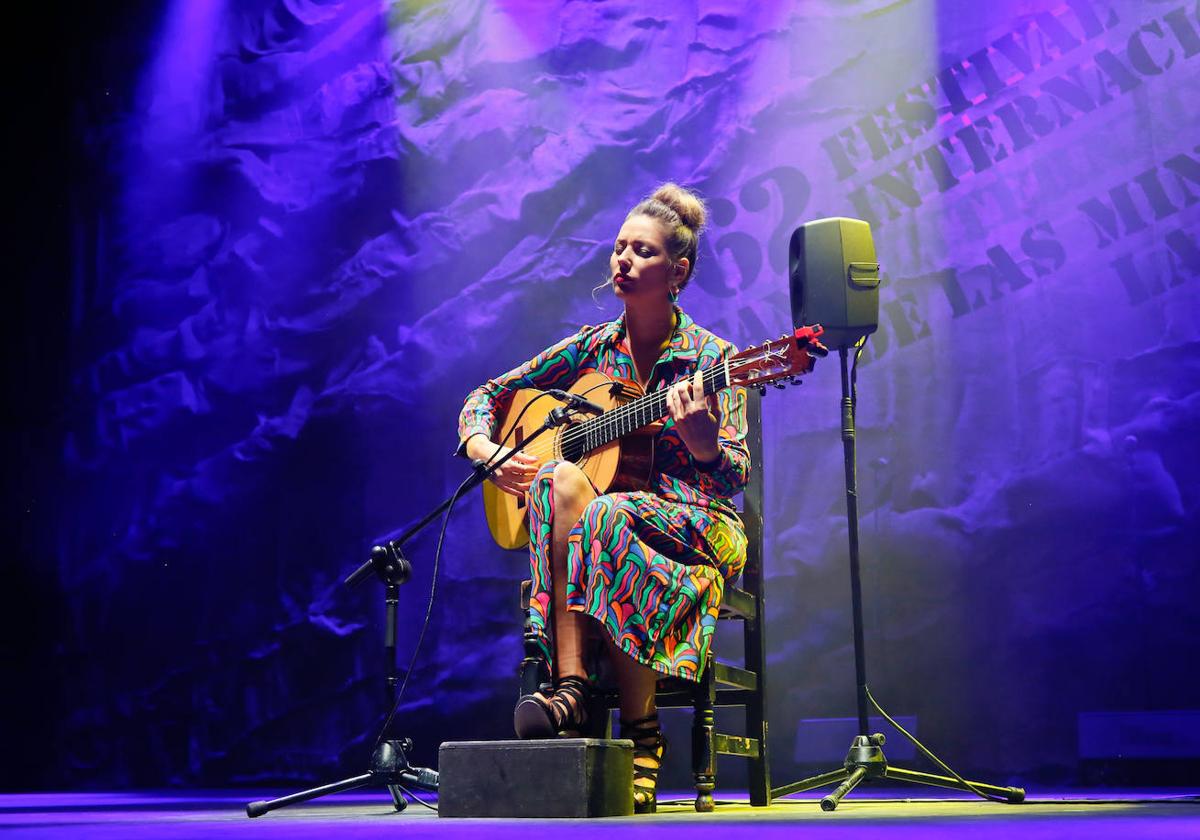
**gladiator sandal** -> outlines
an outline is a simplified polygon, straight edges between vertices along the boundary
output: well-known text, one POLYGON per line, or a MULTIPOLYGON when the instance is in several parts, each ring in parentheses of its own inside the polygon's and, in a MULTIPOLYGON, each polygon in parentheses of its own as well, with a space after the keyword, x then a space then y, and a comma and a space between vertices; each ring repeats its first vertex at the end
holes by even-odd
POLYGON ((660 727, 657 711, 647 717, 633 721, 620 720, 620 738, 633 740, 634 746, 633 770, 634 776, 634 806, 636 814, 655 813, 658 775, 665 757, 667 744, 660 727))
POLYGON ((577 732, 585 729, 589 719, 589 708, 593 700, 593 691, 590 683, 584 678, 572 675, 560 679, 547 698, 538 693, 521 697, 514 711, 514 726, 517 736, 522 739, 542 739, 555 737, 560 734, 577 732))

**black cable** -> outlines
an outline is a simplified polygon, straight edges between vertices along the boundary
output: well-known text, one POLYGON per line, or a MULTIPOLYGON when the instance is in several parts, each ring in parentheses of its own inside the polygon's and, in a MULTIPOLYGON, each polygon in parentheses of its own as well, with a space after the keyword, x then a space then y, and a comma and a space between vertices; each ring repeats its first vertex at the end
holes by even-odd
MULTIPOLYGON (((512 424, 508 432, 504 437, 496 446, 503 447, 508 440, 519 427, 520 421, 528 409, 541 398, 549 396, 550 395, 544 392, 540 392, 523 407, 512 424)), ((485 469, 490 466, 500 455, 499 448, 483 465, 485 469)))
MULTIPOLYGON (((980 797, 991 801, 1008 803, 1008 798, 986 793, 961 776, 930 751, 914 736, 906 730, 883 709, 871 694, 869 688, 864 684, 863 690, 871 704, 892 726, 906 737, 929 759, 973 793, 980 797)), ((850 388, 851 416, 856 418, 857 402, 857 369, 860 358, 865 348, 867 337, 863 336, 854 346, 855 350, 850 375, 850 388)))
POLYGON ((851 402, 851 416, 856 419, 857 395, 856 389, 857 373, 857 369, 860 357, 864 351, 867 338, 865 335, 854 345, 855 353, 852 362, 850 378, 851 402))
MULTIPOLYGON (((508 432, 504 437, 497 445, 502 448, 508 440, 518 428, 521 420, 525 413, 537 400, 551 395, 543 391, 539 391, 537 395, 525 405, 517 415, 508 432)), ((596 389, 603 388, 611 388, 612 383, 600 383, 584 391, 581 396, 586 396, 596 389)), ((499 448, 487 461, 483 463, 483 468, 490 467, 493 462, 501 455, 499 448)))
MULTIPOLYGON (((906 737, 930 760, 961 784, 981 798, 991 801, 1007 803, 1007 798, 982 791, 969 781, 965 779, 935 755, 914 736, 906 730, 885 711, 871 694, 868 687, 864 685, 863 690, 871 704, 881 716, 885 718, 892 726, 906 737)), ((865 335, 854 345, 855 349, 850 378, 851 388, 851 415, 856 416, 857 401, 856 384, 858 363, 865 346, 867 339, 865 335)))
MULTIPOLYGON (((443 520, 435 552, 431 576, 431 580, 426 612, 419 635, 399 690, 387 717, 381 727, 372 750, 376 749, 382 742, 401 705, 405 691, 416 664, 425 635, 431 620, 433 606, 435 601, 440 559, 450 516, 454 506, 475 476, 473 474, 465 479, 454 492, 443 516, 443 520)), ((513 423, 508 433, 497 446, 502 447, 517 428, 525 412, 538 400, 549 395, 541 391, 521 409, 513 423)), ((493 463, 500 454, 499 448, 482 466, 484 470, 493 463)), ((588 393, 605 385, 598 385, 584 392, 588 393)), ((431 808, 436 811, 436 807, 425 805, 431 808)))
MULTIPOLYGON (((440 559, 450 516, 455 504, 474 477, 473 473, 465 479, 454 492, 443 516, 443 520, 435 551, 426 613, 409 664, 393 705, 378 734, 373 750, 384 740, 385 735, 401 705, 406 688, 415 666, 426 633, 431 620, 433 606, 435 601, 440 559)), ((538 399, 549 395, 542 392, 527 403, 518 414, 508 433, 499 445, 502 446, 516 429, 522 416, 538 399)), ((499 449, 483 466, 485 470, 499 456, 499 449)), ((590 393, 593 388, 584 393, 590 393)))
POLYGON ((913 735, 906 730, 883 709, 871 694, 868 687, 864 686, 863 690, 874 708, 883 717, 896 729, 906 737, 930 760, 976 795, 990 801, 1005 803, 1009 802, 1008 798, 997 795, 986 793, 978 788, 971 782, 962 777, 928 749, 913 735))
POLYGON ((430 804, 411 791, 399 784, 393 785, 419 804, 428 809, 436 813, 438 812, 438 806, 430 804))
MULTIPOLYGON (((465 489, 474 478, 474 473, 465 479, 454 492, 444 514, 434 557, 426 612, 416 644, 400 688, 387 717, 379 732, 373 748, 377 748, 384 738, 402 702, 405 690, 415 666, 431 617, 436 594, 436 590, 441 553, 451 511, 465 489)), ((548 394, 540 393, 522 408, 508 433, 498 446, 502 447, 519 425, 519 421, 526 411, 539 399, 548 394)), ((483 465, 484 470, 500 455, 498 450, 483 465)))
POLYGON ((450 515, 454 505, 467 487, 474 478, 474 474, 466 478, 454 492, 444 514, 442 526, 435 551, 427 609, 417 641, 402 683, 392 707, 378 735, 373 750, 381 743, 402 702, 404 693, 415 666, 431 617, 436 593, 436 587, 441 553, 450 515))

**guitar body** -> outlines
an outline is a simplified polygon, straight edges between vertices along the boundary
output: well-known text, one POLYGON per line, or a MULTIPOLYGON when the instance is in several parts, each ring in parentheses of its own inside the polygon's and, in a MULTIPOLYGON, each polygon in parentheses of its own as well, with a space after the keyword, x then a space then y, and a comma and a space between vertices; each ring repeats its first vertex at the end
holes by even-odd
MULTIPOLYGON (((564 439, 576 423, 545 432, 526 450, 542 463, 552 460, 569 460, 577 463, 599 492, 646 489, 653 462, 654 437, 663 425, 656 423, 589 451, 580 451, 564 439)), ((528 499, 506 493, 489 481, 482 485, 485 513, 492 536, 503 549, 523 548, 529 541, 527 526, 528 499)), ((535 389, 521 389, 515 393, 502 421, 496 440, 514 448, 520 447, 542 426, 550 412, 563 404, 559 401, 535 389)), ((569 389, 570 393, 578 394, 608 411, 625 404, 643 394, 636 383, 615 380, 603 374, 593 372, 585 374, 569 389)))

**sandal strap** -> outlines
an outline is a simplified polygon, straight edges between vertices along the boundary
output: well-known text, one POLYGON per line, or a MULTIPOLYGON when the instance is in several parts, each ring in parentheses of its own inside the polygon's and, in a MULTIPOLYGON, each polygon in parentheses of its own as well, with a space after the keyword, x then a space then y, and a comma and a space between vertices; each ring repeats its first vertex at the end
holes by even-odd
POLYGON ((654 760, 655 767, 640 765, 635 761, 633 768, 635 781, 640 779, 656 781, 663 762, 664 755, 662 751, 665 745, 665 740, 660 726, 657 711, 643 718, 632 721, 620 720, 621 736, 634 742, 634 757, 654 760))
MULTIPOLYGON (((621 734, 645 733, 643 737, 647 737, 653 734, 661 734, 661 728, 659 722, 659 717, 657 711, 645 717, 632 721, 620 720, 621 734)), ((630 740, 639 740, 635 737, 630 740)))
POLYGON ((590 683, 578 676, 570 675, 561 679, 548 699, 553 715, 560 730, 567 728, 567 724, 573 724, 573 728, 579 728, 586 724, 588 717, 587 704, 592 692, 590 683))
POLYGON ((639 765, 635 763, 633 766, 633 778, 635 782, 639 780, 648 780, 656 782, 662 766, 661 756, 653 755, 647 757, 652 757, 659 759, 659 763, 653 767, 639 765))

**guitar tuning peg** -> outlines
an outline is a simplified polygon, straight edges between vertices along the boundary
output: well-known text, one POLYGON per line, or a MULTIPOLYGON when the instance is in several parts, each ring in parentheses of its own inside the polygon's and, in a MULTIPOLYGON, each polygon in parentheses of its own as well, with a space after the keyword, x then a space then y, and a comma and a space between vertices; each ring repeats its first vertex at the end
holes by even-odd
POLYGON ((781 382, 774 383, 774 387, 781 390, 786 389, 787 385, 781 382))
POLYGON ((790 384, 794 386, 798 386, 803 384, 803 380, 792 377, 790 384))
POLYGON ((761 386, 757 389, 760 396, 765 396, 766 394, 766 390, 767 390, 765 386, 761 386))

